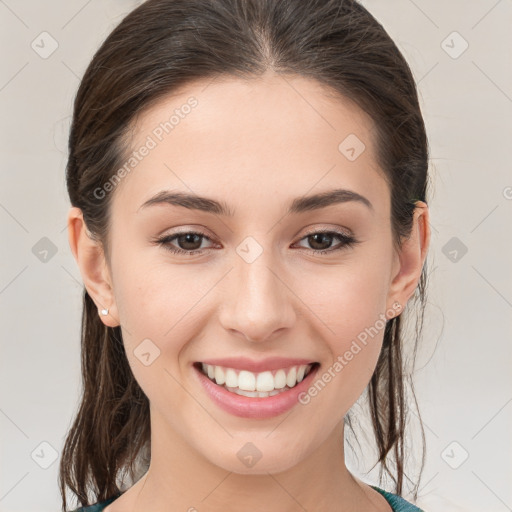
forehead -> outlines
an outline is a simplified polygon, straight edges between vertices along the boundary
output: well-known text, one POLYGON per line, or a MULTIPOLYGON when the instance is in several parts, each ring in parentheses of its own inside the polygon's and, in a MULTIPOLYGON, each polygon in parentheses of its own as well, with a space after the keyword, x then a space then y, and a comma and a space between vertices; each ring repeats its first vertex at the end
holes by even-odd
POLYGON ((233 77, 225 77, 194 82, 163 98, 140 114, 132 127, 127 160, 132 155, 132 167, 115 191, 114 202, 126 202, 135 210, 151 195, 165 189, 225 198, 226 191, 232 191, 229 205, 248 204, 248 194, 253 201, 289 198, 305 195, 313 189, 319 191, 335 187, 345 187, 372 197, 371 201, 387 208, 387 187, 376 161, 374 142, 374 125, 371 119, 351 101, 330 91, 317 82, 306 78, 270 74, 250 80, 233 77), (133 152, 139 152, 137 161, 133 160, 133 152))

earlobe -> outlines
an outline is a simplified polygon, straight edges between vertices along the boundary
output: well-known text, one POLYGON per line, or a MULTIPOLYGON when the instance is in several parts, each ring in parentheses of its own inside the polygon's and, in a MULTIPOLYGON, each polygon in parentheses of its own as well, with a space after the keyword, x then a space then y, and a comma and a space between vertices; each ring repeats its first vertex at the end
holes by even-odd
POLYGON ((413 224, 410 237, 404 240, 400 252, 397 256, 399 262, 398 271, 393 274, 388 295, 388 299, 389 303, 398 302, 404 307, 417 288, 427 254, 430 241, 429 209, 426 203, 422 201, 417 201, 414 213, 413 224))
POLYGON ((98 314, 105 325, 112 327, 118 326, 119 322, 111 278, 103 249, 100 243, 92 238, 84 221, 82 211, 76 207, 71 207, 68 214, 68 239, 71 250, 79 268, 85 288, 98 308, 98 314))

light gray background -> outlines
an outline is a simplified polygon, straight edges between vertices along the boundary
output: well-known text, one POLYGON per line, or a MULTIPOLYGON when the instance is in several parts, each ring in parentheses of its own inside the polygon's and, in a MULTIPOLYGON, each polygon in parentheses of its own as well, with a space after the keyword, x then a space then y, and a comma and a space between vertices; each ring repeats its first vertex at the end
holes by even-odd
MULTIPOLYGON (((512 7, 510 0, 460 1, 367 0, 363 2, 389 32, 409 62, 417 81, 431 146, 433 194, 430 201, 432 238, 428 261, 431 271, 425 334, 417 365, 416 387, 426 431, 428 454, 418 503, 430 512, 455 510, 497 512, 512 510, 512 463, 511 459, 512 405, 511 369, 512 357, 512 250, 510 241, 512 213, 512 177, 510 162, 512 98, 512 66, 510 38, 512 7)), ((1 140, 2 148, 0 206, 2 261, 0 272, 1 349, 0 444, 0 512, 60 511, 57 481, 58 460, 64 437, 77 406, 80 387, 79 362, 79 330, 81 310, 81 277, 68 245, 65 219, 69 207, 64 178, 67 136, 72 102, 81 76, 97 47, 125 14, 141 2, 130 0, 46 0, 0 0, 0 28, 3 62, 0 72, 1 140), (47 31, 59 46, 45 59, 39 54, 52 48, 47 31), (56 254, 39 252, 52 245, 56 254)), ((376 482, 373 471, 365 480, 376 482)))

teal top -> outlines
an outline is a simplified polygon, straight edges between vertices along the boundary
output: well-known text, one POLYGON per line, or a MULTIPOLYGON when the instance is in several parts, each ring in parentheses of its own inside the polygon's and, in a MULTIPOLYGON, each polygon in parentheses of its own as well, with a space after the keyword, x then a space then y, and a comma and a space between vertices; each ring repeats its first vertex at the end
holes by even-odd
MULTIPOLYGON (((376 486, 371 485, 371 487, 383 495, 391 507, 394 512, 424 512, 423 510, 410 503, 400 496, 383 490, 376 486)), ((121 495, 120 493, 102 502, 86 507, 82 507, 70 512, 101 512, 111 503, 121 495)))

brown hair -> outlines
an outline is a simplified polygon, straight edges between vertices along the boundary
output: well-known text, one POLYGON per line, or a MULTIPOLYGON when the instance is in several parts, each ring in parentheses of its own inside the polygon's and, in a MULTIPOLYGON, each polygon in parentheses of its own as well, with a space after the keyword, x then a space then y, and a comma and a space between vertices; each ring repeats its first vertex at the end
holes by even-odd
MULTIPOLYGON (((100 242, 108 259, 108 230, 112 193, 100 199, 94 191, 103 186, 122 165, 130 149, 126 137, 137 116, 168 94, 195 80, 219 76, 256 77, 268 70, 282 74, 299 75, 315 80, 358 105, 374 122, 378 164, 383 169, 391 191, 391 222, 395 247, 400 248, 403 237, 410 235, 416 200, 425 201, 428 175, 428 143, 414 80, 408 64, 386 31, 364 7, 353 0, 147 0, 123 19, 98 49, 84 74, 74 102, 66 176, 71 205, 81 208, 89 234, 100 242)), ((124 349, 120 327, 106 327, 99 318, 96 306, 84 287, 81 341, 83 393, 79 409, 66 438, 61 458, 59 480, 64 512, 66 508, 66 486, 71 490, 83 506, 120 494, 118 479, 121 473, 129 470, 133 478, 135 462, 147 464, 150 435, 149 401, 131 372, 124 349)), ((414 391, 402 349, 402 314, 387 321, 381 353, 367 390, 380 467, 380 481, 384 469, 393 479, 396 493, 401 494, 404 474, 404 443, 407 414, 406 383, 414 391)), ((426 270, 424 266, 414 298, 419 303, 413 361, 422 329, 426 295, 426 270)), ((420 418, 422 441, 422 471, 425 457, 425 437, 420 418)), ((416 498, 419 481, 413 492, 416 498)))

